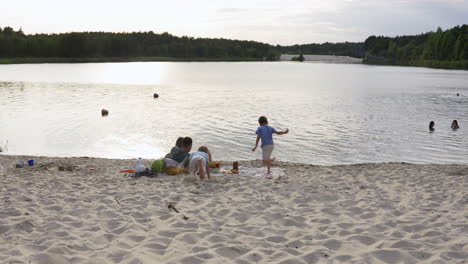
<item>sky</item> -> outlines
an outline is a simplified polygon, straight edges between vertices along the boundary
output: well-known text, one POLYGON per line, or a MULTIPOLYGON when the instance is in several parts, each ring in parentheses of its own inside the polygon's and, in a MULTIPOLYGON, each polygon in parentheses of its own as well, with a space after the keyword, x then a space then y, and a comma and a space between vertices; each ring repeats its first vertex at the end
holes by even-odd
POLYGON ((260 41, 271 44, 285 45, 348 41, 353 42, 364 41, 368 36, 375 35, 393 36, 400 35, 411 35, 434 31, 439 27, 446 29, 459 25, 468 24, 468 0, 237 0, 233 1, 217 0, 130 0, 83 0, 77 1, 55 0, 0 0, 0 27, 11 26, 16 30, 21 27, 26 34, 43 33, 56 33, 90 31, 128 32, 139 31, 152 31, 156 33, 168 32, 177 36, 186 35, 196 37, 223 38, 260 41))

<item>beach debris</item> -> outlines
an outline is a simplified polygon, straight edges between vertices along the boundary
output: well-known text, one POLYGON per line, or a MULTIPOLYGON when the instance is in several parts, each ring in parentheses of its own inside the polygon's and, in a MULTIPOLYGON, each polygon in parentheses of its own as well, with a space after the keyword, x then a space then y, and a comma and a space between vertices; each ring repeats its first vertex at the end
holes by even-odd
POLYGON ((34 160, 29 160, 27 161, 29 166, 34 166, 34 160))
POLYGON ((220 168, 221 165, 221 161, 213 161, 209 163, 209 168, 220 168))
POLYGON ((70 165, 66 165, 64 166, 58 166, 58 170, 61 171, 70 171, 70 172, 74 171, 77 166, 70 165))
POLYGON ((109 113, 109 111, 105 109, 102 109, 101 112, 102 117, 103 116, 107 116, 109 113))
POLYGON ((155 92, 153 96, 155 97, 153 98, 158 98, 160 96, 156 93, 155 92))
POLYGON ((24 166, 24 162, 22 161, 18 161, 15 166, 17 167, 15 168, 23 168, 24 166))
POLYGON ((114 197, 115 202, 116 201, 119 206, 121 206, 121 205, 117 198, 114 197))
POLYGON ((239 171, 237 170, 231 169, 230 170, 226 170, 220 171, 224 174, 239 174, 239 171))
POLYGON ((457 93, 457 96, 459 96, 459 93, 457 93))
POLYGON ((170 175, 187 174, 189 173, 188 169, 183 168, 179 167, 171 167, 166 170, 166 174, 170 175))
POLYGON ((121 170, 120 173, 133 173, 136 171, 132 170, 121 170))
POLYGON ((179 212, 175 207, 173 204, 169 204, 168 207, 168 209, 175 211, 176 213, 180 213, 179 212))
POLYGON ((184 215, 183 216, 184 221, 185 220, 189 220, 189 217, 188 217, 184 215))

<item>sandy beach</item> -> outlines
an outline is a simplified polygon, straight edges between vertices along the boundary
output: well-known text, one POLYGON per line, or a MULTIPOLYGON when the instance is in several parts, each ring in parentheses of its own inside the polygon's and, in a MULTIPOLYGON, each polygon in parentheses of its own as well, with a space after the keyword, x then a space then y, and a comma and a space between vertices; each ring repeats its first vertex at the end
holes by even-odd
MULTIPOLYGON (((394 163, 319 166, 278 162, 274 167, 277 178, 269 180, 257 177, 251 171, 261 171, 261 161, 240 161, 240 175, 215 174, 211 180, 199 181, 186 175, 132 178, 118 171, 133 168, 135 160, 120 160, 89 158, 61 158, 14 156, 0 155, 0 162, 6 170, 0 178, 0 263, 283 263, 467 263, 468 255, 468 165, 425 165, 394 163), (26 161, 32 158, 43 166, 15 168, 16 161, 26 161)), ((148 167, 151 159, 144 162, 148 167)))

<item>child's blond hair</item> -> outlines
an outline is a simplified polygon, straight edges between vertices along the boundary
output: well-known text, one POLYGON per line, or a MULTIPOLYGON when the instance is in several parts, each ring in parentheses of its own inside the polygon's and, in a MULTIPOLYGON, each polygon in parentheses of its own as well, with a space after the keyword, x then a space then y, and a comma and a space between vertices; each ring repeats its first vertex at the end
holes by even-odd
POLYGON ((200 146, 198 150, 198 151, 202 152, 207 153, 209 152, 208 148, 205 146, 200 146))

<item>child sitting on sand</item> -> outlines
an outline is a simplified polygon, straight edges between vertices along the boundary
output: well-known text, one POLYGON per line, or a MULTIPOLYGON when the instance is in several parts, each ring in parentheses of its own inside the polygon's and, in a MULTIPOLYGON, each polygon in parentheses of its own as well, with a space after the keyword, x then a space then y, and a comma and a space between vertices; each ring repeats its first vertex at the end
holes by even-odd
POLYGON ((208 164, 212 161, 211 156, 211 154, 206 146, 200 146, 197 152, 193 152, 190 156, 189 169, 190 173, 195 175, 198 173, 200 177, 200 179, 204 179, 205 173, 206 171, 207 178, 210 179, 210 170, 208 164))
POLYGON ((271 162, 275 160, 270 158, 274 147, 273 139, 272 136, 274 132, 278 135, 286 134, 290 131, 287 129, 282 132, 277 132, 274 128, 269 126, 266 116, 261 116, 258 120, 260 127, 259 126, 256 132, 257 136, 255 146, 251 151, 255 151, 258 145, 260 139, 261 139, 261 143, 263 163, 267 166, 267 172, 265 176, 267 178, 271 178, 271 174, 270 170, 271 166, 271 162))

